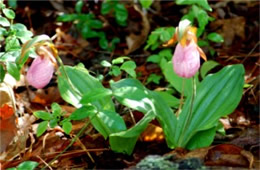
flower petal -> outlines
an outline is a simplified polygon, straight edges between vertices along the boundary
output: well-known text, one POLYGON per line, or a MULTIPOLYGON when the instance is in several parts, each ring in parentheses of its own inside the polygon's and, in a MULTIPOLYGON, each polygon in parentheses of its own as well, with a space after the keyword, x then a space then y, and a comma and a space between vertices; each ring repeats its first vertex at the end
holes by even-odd
POLYGON ((184 46, 184 47, 179 43, 177 44, 172 61, 173 63, 175 73, 181 77, 189 78, 195 75, 198 70, 200 66, 200 55, 197 49, 197 44, 193 42, 191 42, 188 46, 184 46))
POLYGON ((41 58, 39 55, 32 63, 27 73, 27 75, 26 77, 29 84, 36 88, 42 88, 46 86, 50 81, 53 75, 54 70, 54 66, 52 62, 46 57, 41 58))

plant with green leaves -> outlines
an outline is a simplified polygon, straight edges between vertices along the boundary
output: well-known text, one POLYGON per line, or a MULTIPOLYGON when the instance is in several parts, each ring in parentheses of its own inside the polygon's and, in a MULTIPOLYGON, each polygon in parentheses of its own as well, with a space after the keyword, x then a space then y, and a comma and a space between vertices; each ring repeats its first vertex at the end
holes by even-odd
MULTIPOLYGON (((146 88, 139 80, 130 78, 123 79, 117 82, 110 82, 111 88, 105 88, 99 80, 91 75, 85 67, 81 64, 73 67, 69 66, 64 66, 58 56, 57 60, 61 63, 57 71, 58 79, 58 87, 61 95, 64 100, 77 108, 71 115, 65 118, 56 104, 53 104, 52 113, 44 112, 38 112, 34 113, 36 117, 43 119, 44 128, 38 127, 37 136, 41 135, 48 125, 52 127, 55 125, 61 125, 66 133, 71 132, 71 120, 83 120, 87 118, 98 132, 103 135, 105 139, 109 139, 110 146, 113 151, 131 154, 140 134, 145 130, 147 126, 153 119, 157 119, 163 129, 166 141, 170 148, 181 147, 193 149, 210 145, 214 138, 216 132, 219 127, 218 121, 220 117, 225 116, 232 112, 238 104, 242 96, 244 81, 244 69, 242 65, 235 65, 225 67, 217 73, 208 75, 201 82, 197 81, 196 84, 197 87, 194 91, 194 80, 186 79, 187 82, 191 81, 191 89, 187 90, 186 100, 178 117, 173 113, 172 108, 177 108, 180 101, 166 92, 153 91, 146 88), (116 111, 115 105, 112 98, 115 98, 120 104, 143 113, 144 117, 128 130, 122 117, 116 111), (174 103, 167 100, 173 98, 174 103), (196 96, 192 95, 196 92, 196 96), (203 137, 203 141, 199 140, 203 137)), ((28 42, 30 49, 37 42, 46 41, 45 36, 42 36, 34 38, 28 42)), ((114 64, 124 62, 125 58, 120 58, 113 60, 114 64)), ((174 76, 174 73, 168 72, 167 74, 174 76)), ((164 66, 168 68, 167 60, 164 66)), ((206 68, 203 72, 208 72, 206 68)))
MULTIPOLYGON (((205 29, 209 22, 213 21, 214 19, 215 18, 209 16, 207 12, 208 11, 212 11, 212 9, 209 5, 207 1, 208 0, 191 1, 193 0, 176 0, 176 4, 179 5, 190 5, 190 8, 187 14, 186 14, 180 19, 183 20, 188 19, 193 24, 196 20, 198 24, 198 28, 197 35, 199 37, 204 36, 202 37, 207 37, 202 40, 199 40, 198 43, 200 47, 208 46, 211 55, 214 55, 215 51, 211 46, 210 48, 210 42, 219 43, 223 43, 224 41, 223 37, 219 34, 215 32, 210 33, 205 35, 205 29)), ((174 27, 159 27, 161 28, 156 28, 149 36, 147 42, 147 44, 144 49, 149 49, 154 50, 169 40, 170 40, 173 35, 174 35, 175 29, 174 27)))
POLYGON ((51 113, 44 111, 38 111, 34 112, 35 117, 36 117, 43 120, 39 125, 37 129, 37 134, 36 132, 37 137, 41 136, 47 129, 48 127, 53 128, 59 125, 60 125, 66 134, 68 134, 70 133, 72 129, 72 125, 71 121, 78 120, 82 120, 86 118, 90 115, 96 114, 95 113, 96 111, 94 107, 90 105, 87 105, 80 108, 73 112, 69 117, 65 117, 65 115, 63 115, 67 112, 62 111, 62 109, 59 104, 55 103, 54 102, 51 106, 52 112, 53 113, 51 113))
MULTIPOLYGON (((182 17, 182 20, 187 19, 191 21, 191 23, 195 23, 195 19, 198 23, 198 28, 197 35, 198 37, 202 36, 205 32, 205 29, 209 22, 215 20, 214 18, 209 16, 207 12, 204 10, 211 11, 212 11, 212 9, 209 5, 207 1, 207 0, 194 1, 186 0, 176 0, 176 3, 179 5, 191 5, 191 6, 188 13, 182 17)), ((205 35, 206 38, 203 40, 199 40, 198 44, 202 47, 207 46, 209 47, 210 54, 213 55, 214 55, 215 52, 213 48, 211 47, 210 46, 210 41, 216 43, 223 43, 224 41, 223 37, 219 34, 215 32, 210 33, 205 35)))
POLYGON ((113 38, 110 43, 108 41, 106 37, 106 35, 103 31, 99 31, 103 28, 103 22, 96 18, 94 14, 92 13, 82 13, 82 9, 84 5, 85 2, 82 0, 78 0, 75 6, 75 12, 77 13, 68 14, 64 14, 58 17, 56 21, 65 22, 73 22, 76 26, 77 30, 79 31, 83 38, 87 39, 94 38, 98 38, 99 40, 99 46, 103 49, 107 50, 112 51, 115 49, 115 45, 120 42, 120 39, 116 37, 113 38))
POLYGON ((26 41, 31 39, 32 35, 33 35, 31 31, 27 30, 26 26, 20 23, 16 23, 14 24, 13 22, 15 18, 15 12, 11 9, 6 7, 2 0, 0 0, 0 48, 3 49, 0 53, 0 83, 3 82, 5 75, 7 72, 17 80, 21 79, 20 78, 20 70, 25 62, 19 62, 19 57, 21 53, 21 47, 26 41))
POLYGON ((108 74, 112 76, 118 76, 124 71, 129 75, 134 78, 136 78, 136 74, 135 69, 136 69, 136 65, 134 61, 130 60, 130 58, 126 56, 122 56, 112 60, 112 63, 109 62, 105 60, 102 61, 101 64, 104 68, 105 67, 109 68, 109 70, 108 74), (120 64, 121 64, 121 66, 117 66, 120 64), (127 60, 129 61, 124 61, 127 60))
POLYGON ((114 15, 117 23, 118 24, 121 26, 126 26, 127 24, 128 12, 125 6, 117 0, 106 0, 102 3, 101 10, 101 14, 106 15, 112 13, 110 14, 114 15))

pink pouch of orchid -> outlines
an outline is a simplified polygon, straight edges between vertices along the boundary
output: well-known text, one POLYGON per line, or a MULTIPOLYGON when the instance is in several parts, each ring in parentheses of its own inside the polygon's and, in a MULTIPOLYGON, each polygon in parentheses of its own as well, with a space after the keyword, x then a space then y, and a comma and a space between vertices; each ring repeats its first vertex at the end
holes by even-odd
POLYGON ((27 73, 26 77, 29 84, 38 89, 45 87, 50 81, 53 75, 54 70, 54 66, 52 62, 46 57, 42 57, 38 56, 32 63, 27 73))

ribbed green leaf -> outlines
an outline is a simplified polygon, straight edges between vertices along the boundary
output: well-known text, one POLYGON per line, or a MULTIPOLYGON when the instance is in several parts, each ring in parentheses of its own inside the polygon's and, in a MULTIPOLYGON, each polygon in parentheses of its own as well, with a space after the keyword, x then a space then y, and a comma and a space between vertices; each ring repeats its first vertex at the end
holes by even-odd
POLYGON ((202 78, 204 79, 208 72, 214 68, 219 65, 219 63, 215 61, 211 60, 207 60, 209 61, 204 62, 200 69, 200 73, 202 78))
MULTIPOLYGON (((242 96, 244 81, 244 70, 243 65, 233 65, 225 67, 217 73, 212 75, 208 75, 200 84, 197 90, 192 111, 192 117, 189 119, 188 117, 190 110, 191 97, 189 97, 185 103, 182 111, 179 118, 177 130, 175 134, 175 138, 178 139, 177 145, 181 147, 185 147, 192 137, 199 135, 200 131, 208 130, 216 126, 217 122, 221 116, 225 116, 231 113, 237 106, 242 96)), ((198 148, 202 146, 197 145, 198 148)))
MULTIPOLYGON (((97 79, 90 75, 84 67, 78 66, 75 67, 65 66, 65 73, 63 69, 60 69, 61 73, 58 77, 58 87, 60 91, 62 98, 69 103, 77 107, 81 107, 80 101, 84 95, 88 93, 97 89, 102 89, 106 90, 103 86, 97 79)), ((114 105, 111 99, 111 97, 106 95, 101 98, 96 98, 96 100, 91 100, 91 104, 95 106, 98 110, 95 116, 91 118, 91 122, 96 129, 106 138, 112 133, 115 133, 126 129, 125 123, 121 117, 115 111, 114 105)))
MULTIPOLYGON (((69 103, 77 107, 81 106, 80 105, 80 101, 82 96, 87 93, 98 88, 100 89, 104 88, 102 84, 99 81, 99 80, 90 75, 86 69, 81 67, 76 67, 64 66, 66 73, 64 73, 63 69, 60 69, 61 73, 63 73, 58 76, 58 86, 61 93, 62 98, 69 103), (67 77, 68 76, 70 83, 68 82, 67 77)), ((114 111, 114 105, 111 99, 111 97, 107 96, 91 103, 96 106, 99 110, 110 110, 114 111)))
MULTIPOLYGON (((149 114, 152 113, 158 120, 164 131, 164 132, 168 146, 172 148, 175 146, 175 142, 173 136, 175 131, 175 127, 177 127, 173 124, 177 124, 177 120, 172 111, 170 108, 161 96, 155 92, 149 90, 144 87, 142 83, 135 79, 124 79, 122 80, 111 84, 112 89, 114 95, 118 101, 122 104, 126 106, 144 113, 145 115, 149 113, 149 114)), ((139 133, 136 133, 136 137, 139 136, 139 133)), ((125 147, 129 149, 127 145, 125 147)), ((118 137, 121 135, 117 135, 118 137)))
POLYGON ((150 121, 154 119, 155 117, 155 115, 151 112, 149 112, 133 127, 125 131, 120 132, 111 134, 109 138, 109 140, 112 150, 118 152, 125 153, 130 155, 133 151, 134 147, 139 136, 145 129, 150 121))
POLYGON ((104 110, 99 112, 92 118, 91 117, 91 122, 95 128, 96 129, 103 135, 105 139, 111 134, 126 130, 126 126, 124 121, 121 116, 117 113, 113 111, 104 110))
POLYGON ((34 161, 25 161, 21 163, 17 166, 17 170, 26 170, 24 169, 29 170, 33 170, 37 167, 39 163, 38 163, 34 161))

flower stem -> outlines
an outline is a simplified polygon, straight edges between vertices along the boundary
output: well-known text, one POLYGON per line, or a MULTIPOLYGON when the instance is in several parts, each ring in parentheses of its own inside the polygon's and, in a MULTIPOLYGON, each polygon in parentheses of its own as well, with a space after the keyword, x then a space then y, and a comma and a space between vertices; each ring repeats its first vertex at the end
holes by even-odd
POLYGON ((184 129, 183 127, 179 142, 178 143, 179 146, 182 146, 183 145, 183 141, 182 143, 183 139, 184 135, 183 135, 186 130, 187 130, 188 126, 190 123, 192 116, 192 111, 194 103, 194 101, 196 94, 196 84, 195 77, 192 77, 192 94, 191 98, 190 109, 184 124, 184 129))
POLYGON ((181 94, 180 103, 179 107, 176 113, 177 118, 178 117, 181 111, 183 103, 184 97, 184 91, 185 81, 183 77, 182 82, 182 90, 181 94))

